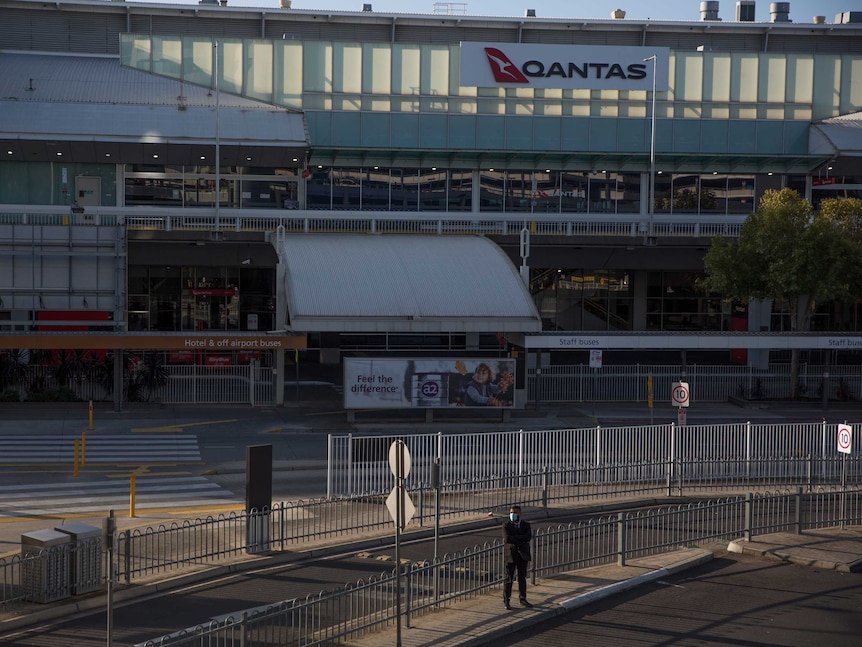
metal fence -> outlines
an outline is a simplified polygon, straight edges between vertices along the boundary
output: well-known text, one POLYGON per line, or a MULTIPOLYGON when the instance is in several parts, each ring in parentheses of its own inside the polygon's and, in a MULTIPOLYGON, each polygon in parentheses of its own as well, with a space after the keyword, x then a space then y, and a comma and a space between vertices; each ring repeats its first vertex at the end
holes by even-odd
POLYGON ((439 465, 440 479, 467 488, 483 489, 496 479, 516 479, 520 486, 539 484, 544 469, 556 474, 572 470, 595 475, 589 481, 606 485, 632 480, 711 481, 729 483, 751 478, 800 478, 799 470, 811 470, 810 478, 825 481, 835 478, 837 423, 816 423, 762 424, 753 422, 681 426, 672 424, 619 427, 485 433, 385 435, 329 435, 327 489, 328 496, 383 491, 390 487, 392 479, 388 458, 389 447, 396 437, 404 441, 411 456, 411 469, 407 479, 408 486, 417 489, 433 482, 435 465, 439 465))
MULTIPOLYGON (((237 645, 260 647, 273 645, 309 647, 342 643, 395 624, 401 611, 409 628, 411 619, 468 598, 499 589, 503 583, 505 570, 501 543, 494 542, 429 562, 412 565, 347 585, 335 591, 238 612, 158 638, 139 643, 135 647, 237 645), (397 585, 403 585, 402 607, 398 609, 397 585)), ((775 492, 706 500, 692 504, 637 510, 535 532, 531 579, 608 563, 625 564, 628 559, 671 551, 696 544, 751 537, 762 532, 801 531, 815 527, 862 524, 862 490, 803 493, 801 488, 793 492, 775 492)))
MULTIPOLYGON (((738 463, 689 461, 654 461, 548 469, 468 481, 443 482, 437 487, 422 486, 408 491, 416 507, 411 529, 431 528, 438 522, 445 523, 486 518, 488 511, 504 511, 513 500, 526 507, 543 508, 574 502, 702 494, 710 492, 741 493, 756 488, 803 487, 806 492, 862 483, 862 461, 858 455, 847 458, 826 458, 800 457, 793 460, 760 458, 738 463)), ((361 536, 383 536, 391 532, 391 518, 385 503, 392 486, 372 494, 278 503, 268 509, 236 512, 145 528, 127 529, 118 533, 115 549, 117 581, 129 584, 142 578, 174 573, 192 566, 217 563, 249 553, 275 552, 338 543, 361 536)), ((38 596, 26 583, 28 570, 21 564, 32 563, 32 557, 16 556, 0 560, 0 603, 6 605, 38 596)), ((844 510, 828 509, 817 513, 830 519, 846 515, 844 510)))
MULTIPOLYGON (((194 364, 164 365, 164 384, 154 384, 152 380, 140 378, 140 370, 126 370, 123 377, 123 400, 172 404, 248 404, 252 406, 273 406, 274 400, 272 368, 252 363, 223 366, 203 366, 194 364), (147 386, 138 386, 142 382, 147 386)), ((28 365, 21 370, 16 385, 8 387, 18 392, 19 399, 33 402, 67 400, 102 402, 113 399, 113 371, 103 365, 85 366, 67 374, 50 365, 28 365)))
MULTIPOLYGON (((748 366, 703 366, 693 365, 687 366, 683 375, 679 366, 657 365, 604 365, 600 369, 581 364, 542 366, 539 375, 534 367, 527 370, 527 399, 531 402, 556 403, 563 402, 648 402, 648 377, 652 380, 654 400, 670 401, 673 382, 688 381, 691 402, 725 402, 730 398, 757 400, 787 398, 791 397, 791 369, 789 364, 771 364, 766 370, 748 366)), ((802 395, 819 402, 823 399, 824 375, 828 374, 827 388, 829 399, 839 401, 862 400, 862 369, 858 366, 828 366, 800 364, 798 380, 802 395)))
POLYGON ((0 205, 0 224, 84 226, 123 226, 137 230, 254 231, 369 233, 413 233, 436 234, 451 233, 517 235, 526 227, 533 235, 574 236, 610 236, 639 239, 646 236, 705 237, 716 236, 737 237, 747 214, 656 214, 648 219, 642 214, 576 213, 492 213, 383 211, 246 209, 221 208, 217 214, 214 208, 88 206, 84 213, 70 213, 69 206, 0 205))

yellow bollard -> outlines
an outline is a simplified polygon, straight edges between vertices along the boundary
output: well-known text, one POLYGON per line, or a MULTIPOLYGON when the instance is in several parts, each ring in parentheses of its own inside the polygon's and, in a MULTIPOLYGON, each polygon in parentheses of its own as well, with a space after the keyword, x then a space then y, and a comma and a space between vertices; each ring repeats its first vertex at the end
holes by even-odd
POLYGON ((79 444, 79 440, 76 439, 74 442, 74 461, 73 476, 76 477, 79 475, 79 465, 78 460, 79 444))
POLYGON ((93 421, 93 402, 91 399, 89 402, 89 430, 94 430, 93 421))
POLYGON ((132 474, 130 478, 130 494, 129 513, 129 517, 132 518, 136 517, 135 510, 136 486, 136 475, 132 474))
POLYGON ((86 432, 82 432, 81 447, 81 458, 80 463, 82 467, 86 465, 86 432))

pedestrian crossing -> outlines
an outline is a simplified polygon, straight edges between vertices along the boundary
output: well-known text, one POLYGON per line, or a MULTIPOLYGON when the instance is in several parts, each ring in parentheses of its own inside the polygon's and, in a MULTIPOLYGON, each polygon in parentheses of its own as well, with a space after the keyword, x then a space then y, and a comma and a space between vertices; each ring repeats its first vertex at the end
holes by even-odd
POLYGON ((93 435, 89 437, 68 435, 0 435, 0 467, 31 465, 47 466, 56 465, 72 465, 75 461, 75 440, 79 447, 78 463, 84 465, 118 465, 163 463, 170 464, 201 462, 201 456, 196 436, 171 433, 158 434, 148 434, 144 437, 125 435, 93 435))
MULTIPOLYGON (((69 481, 62 483, 7 485, 0 486, 0 521, 11 518, 19 519, 24 516, 49 515, 71 516, 89 513, 103 513, 110 509, 121 510, 128 509, 130 504, 130 481, 126 479, 104 480, 94 481, 69 481)), ((202 476, 167 476, 148 475, 136 477, 135 498, 135 508, 139 511, 155 509, 190 508, 234 505, 238 510, 245 506, 241 497, 202 476)))

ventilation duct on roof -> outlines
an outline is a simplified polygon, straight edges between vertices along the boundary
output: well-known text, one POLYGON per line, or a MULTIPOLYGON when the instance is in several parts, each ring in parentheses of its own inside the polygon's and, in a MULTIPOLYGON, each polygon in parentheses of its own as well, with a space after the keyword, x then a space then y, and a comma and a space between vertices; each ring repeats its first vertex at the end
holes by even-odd
POLYGON ((531 17, 535 18, 536 16, 536 10, 534 9, 526 9, 525 12, 525 17, 531 17))
POLYGON ((738 0, 736 7, 736 20, 739 22, 755 22, 755 4, 754 0, 738 0))
POLYGON ((775 23, 778 22, 791 22, 789 15, 790 11, 790 2, 775 2, 770 4, 770 8, 771 22, 775 23))
POLYGON ((708 1, 704 1, 700 3, 701 21, 720 21, 719 14, 719 2, 715 0, 710 0, 708 1))

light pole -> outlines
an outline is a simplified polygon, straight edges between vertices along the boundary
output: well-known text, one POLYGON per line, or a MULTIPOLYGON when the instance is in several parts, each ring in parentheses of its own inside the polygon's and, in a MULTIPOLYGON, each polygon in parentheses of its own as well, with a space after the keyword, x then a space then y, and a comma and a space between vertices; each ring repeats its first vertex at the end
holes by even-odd
POLYGON ((645 62, 652 60, 652 92, 651 113, 650 162, 649 179, 648 212, 648 238, 653 237, 653 228, 655 201, 655 140, 656 118, 656 83, 657 55, 653 55, 644 59, 645 62))
POLYGON ((213 81, 215 92, 216 101, 215 122, 215 230, 220 231, 220 102, 219 79, 219 41, 213 40, 214 62, 214 70, 213 81))

